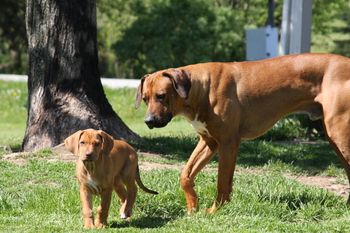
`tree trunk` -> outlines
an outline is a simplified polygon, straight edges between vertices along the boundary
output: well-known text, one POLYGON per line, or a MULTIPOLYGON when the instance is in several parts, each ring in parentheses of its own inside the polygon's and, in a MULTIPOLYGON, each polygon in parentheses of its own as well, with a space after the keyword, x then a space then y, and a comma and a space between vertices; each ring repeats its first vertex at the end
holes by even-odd
POLYGON ((26 19, 26 24, 28 40, 29 59, 28 88, 28 111, 27 126, 22 146, 23 151, 30 151, 42 148, 54 146, 63 142, 66 137, 77 130, 89 128, 101 129, 117 138, 128 140, 138 140, 139 136, 132 132, 121 120, 113 110, 104 93, 100 79, 98 64, 96 33, 96 0, 27 0, 26 19))

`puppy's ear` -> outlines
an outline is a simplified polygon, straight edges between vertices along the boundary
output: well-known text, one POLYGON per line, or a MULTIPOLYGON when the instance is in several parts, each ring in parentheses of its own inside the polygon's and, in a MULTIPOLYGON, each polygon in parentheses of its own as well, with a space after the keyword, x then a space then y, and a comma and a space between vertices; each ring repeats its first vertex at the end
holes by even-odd
POLYGON ((84 131, 80 130, 79 130, 65 139, 64 142, 66 149, 68 150, 75 155, 78 155, 79 141, 84 131))
POLYGON ((149 74, 145 74, 147 75, 144 75, 141 79, 140 85, 138 87, 136 97, 135 103, 135 107, 137 110, 140 106, 142 98, 143 89, 143 85, 145 78, 149 76, 149 74))
POLYGON ((191 87, 190 74, 189 72, 181 69, 173 69, 163 72, 163 76, 169 77, 171 80, 174 88, 181 98, 187 99, 189 94, 190 89, 191 87))
POLYGON ((112 149, 114 144, 114 140, 112 136, 108 134, 101 130, 99 130, 99 135, 101 136, 102 140, 102 152, 106 154, 109 154, 112 149))

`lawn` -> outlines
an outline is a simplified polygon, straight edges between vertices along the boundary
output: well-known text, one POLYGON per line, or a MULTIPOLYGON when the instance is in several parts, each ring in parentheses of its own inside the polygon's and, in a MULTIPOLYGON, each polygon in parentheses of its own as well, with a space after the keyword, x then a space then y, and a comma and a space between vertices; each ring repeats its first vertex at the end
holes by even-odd
MULTIPOLYGON (((123 221, 118 218, 119 203, 114 195, 109 216, 109 228, 95 231, 108 232, 241 232, 350 232, 350 212, 343 198, 323 189, 304 185, 285 176, 286 173, 295 176, 305 175, 336 176, 341 184, 346 182, 345 174, 335 154, 325 142, 309 143, 272 142, 260 140, 242 143, 238 160, 237 173, 234 178, 234 189, 231 202, 212 215, 206 215, 204 210, 212 205, 216 190, 216 158, 209 164, 210 168, 199 174, 196 180, 196 186, 200 199, 199 213, 189 216, 185 213, 185 200, 179 185, 179 171, 175 169, 161 169, 141 172, 143 182, 150 188, 158 191, 160 195, 154 196, 139 191, 133 217, 130 221, 123 221)), ((0 177, 0 232, 83 232, 78 188, 74 172, 74 164, 50 159, 52 155, 51 150, 43 150, 30 155, 23 163, 18 164, 2 159, 10 148, 14 150, 19 148, 24 133, 26 116, 26 85, 22 83, 6 82, 0 81, 0 177)), ((196 143, 197 138, 190 125, 181 118, 174 119, 167 128, 150 130, 143 124, 144 106, 137 111, 133 107, 135 90, 126 89, 114 90, 107 89, 106 94, 113 107, 130 128, 143 137, 144 141, 137 145, 138 149, 160 155, 154 158, 140 154, 140 162, 149 161, 155 163, 175 165, 184 164, 196 143)), ((95 207, 99 200, 95 197, 95 207)))

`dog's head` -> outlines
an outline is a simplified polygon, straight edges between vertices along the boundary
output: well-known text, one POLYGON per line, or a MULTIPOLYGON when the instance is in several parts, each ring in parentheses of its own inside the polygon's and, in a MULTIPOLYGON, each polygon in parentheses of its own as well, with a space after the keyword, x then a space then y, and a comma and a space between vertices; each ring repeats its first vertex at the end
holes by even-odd
POLYGON ((141 83, 138 88, 136 98, 135 106, 137 109, 140 105, 142 99, 147 106, 147 112, 144 121, 150 129, 156 127, 158 128, 166 126, 170 121, 178 112, 177 106, 182 101, 187 99, 191 87, 190 74, 186 71, 182 69, 169 69, 167 70, 159 71, 152 74, 146 75, 141 79, 141 83))
POLYGON ((101 130, 88 129, 84 130, 80 130, 66 138, 64 142, 67 149, 74 154, 78 156, 81 161, 86 162, 92 162, 98 160, 99 156, 101 156, 110 152, 113 146, 113 137, 106 133, 101 130))

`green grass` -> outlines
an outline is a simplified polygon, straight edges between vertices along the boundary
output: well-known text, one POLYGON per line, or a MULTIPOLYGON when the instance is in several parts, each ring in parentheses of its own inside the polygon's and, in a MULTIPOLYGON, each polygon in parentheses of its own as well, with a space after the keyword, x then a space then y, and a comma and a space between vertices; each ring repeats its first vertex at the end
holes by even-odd
POLYGON ((22 83, 12 82, 5 82, 0 80, 0 130, 0 145, 9 145, 13 148, 19 148, 24 134, 26 119, 26 103, 27 95, 26 84, 22 83))
MULTIPOLYGON (((209 172, 202 173, 198 176, 196 188, 200 197, 200 211, 192 216, 187 216, 184 211, 185 201, 178 183, 178 172, 174 170, 160 170, 148 172, 142 172, 142 179, 147 186, 159 191, 160 195, 154 196, 139 192, 133 218, 130 222, 121 221, 118 217, 119 203, 114 194, 109 217, 109 227, 102 232, 138 232, 146 229, 150 232, 266 232, 350 232, 348 221, 350 214, 343 200, 323 190, 304 186, 294 181, 288 180, 278 173, 268 172, 262 175, 248 174, 236 175, 232 202, 226 205, 213 215, 205 215, 204 210, 210 206, 215 195, 215 186, 216 174, 209 172)), ((0 231, 5 232, 82 232, 82 223, 77 182, 74 175, 74 164, 59 162, 48 162, 39 158, 35 158, 21 166, 0 160, 0 231)), ((95 197, 94 206, 97 206, 99 200, 95 197)))
MULTIPOLYGON (((322 141, 314 144, 305 144, 256 140, 242 143, 238 160, 238 168, 252 168, 258 172, 254 173, 242 171, 234 176, 234 189, 231 202, 223 207, 215 215, 206 215, 204 210, 212 205, 216 192, 216 172, 209 170, 200 173, 196 180, 196 189, 200 198, 199 212, 191 216, 186 215, 184 197, 179 185, 179 172, 175 170, 155 170, 147 172, 143 171, 141 175, 146 186, 159 192, 156 197, 139 191, 133 217, 129 223, 118 218, 119 202, 114 195, 109 217, 109 228, 100 231, 105 232, 138 232, 142 231, 153 232, 350 232, 350 212, 343 199, 323 189, 306 186, 283 176, 286 172, 290 174, 325 175, 338 176, 342 182, 347 183, 345 175, 339 160, 328 144, 322 141)), ((0 178, 0 232, 83 232, 78 187, 75 177, 74 164, 47 160, 52 154, 50 150, 42 150, 27 156, 27 162, 19 165, 1 159, 10 147, 15 150, 19 148, 24 133, 26 117, 26 85, 22 83, 8 83, 0 81, 0 178)), ((144 105, 138 110, 133 109, 135 90, 125 89, 115 90, 107 89, 106 94, 113 107, 123 120, 136 132, 143 137, 143 141, 137 145, 138 149, 158 154, 160 157, 139 156, 141 161, 175 164, 185 164, 198 139, 191 126, 181 118, 175 118, 166 128, 149 130, 142 121, 145 110, 144 105)), ((216 156, 209 166, 216 167, 217 161, 216 156)), ((95 208, 99 200, 95 198, 95 208)))

